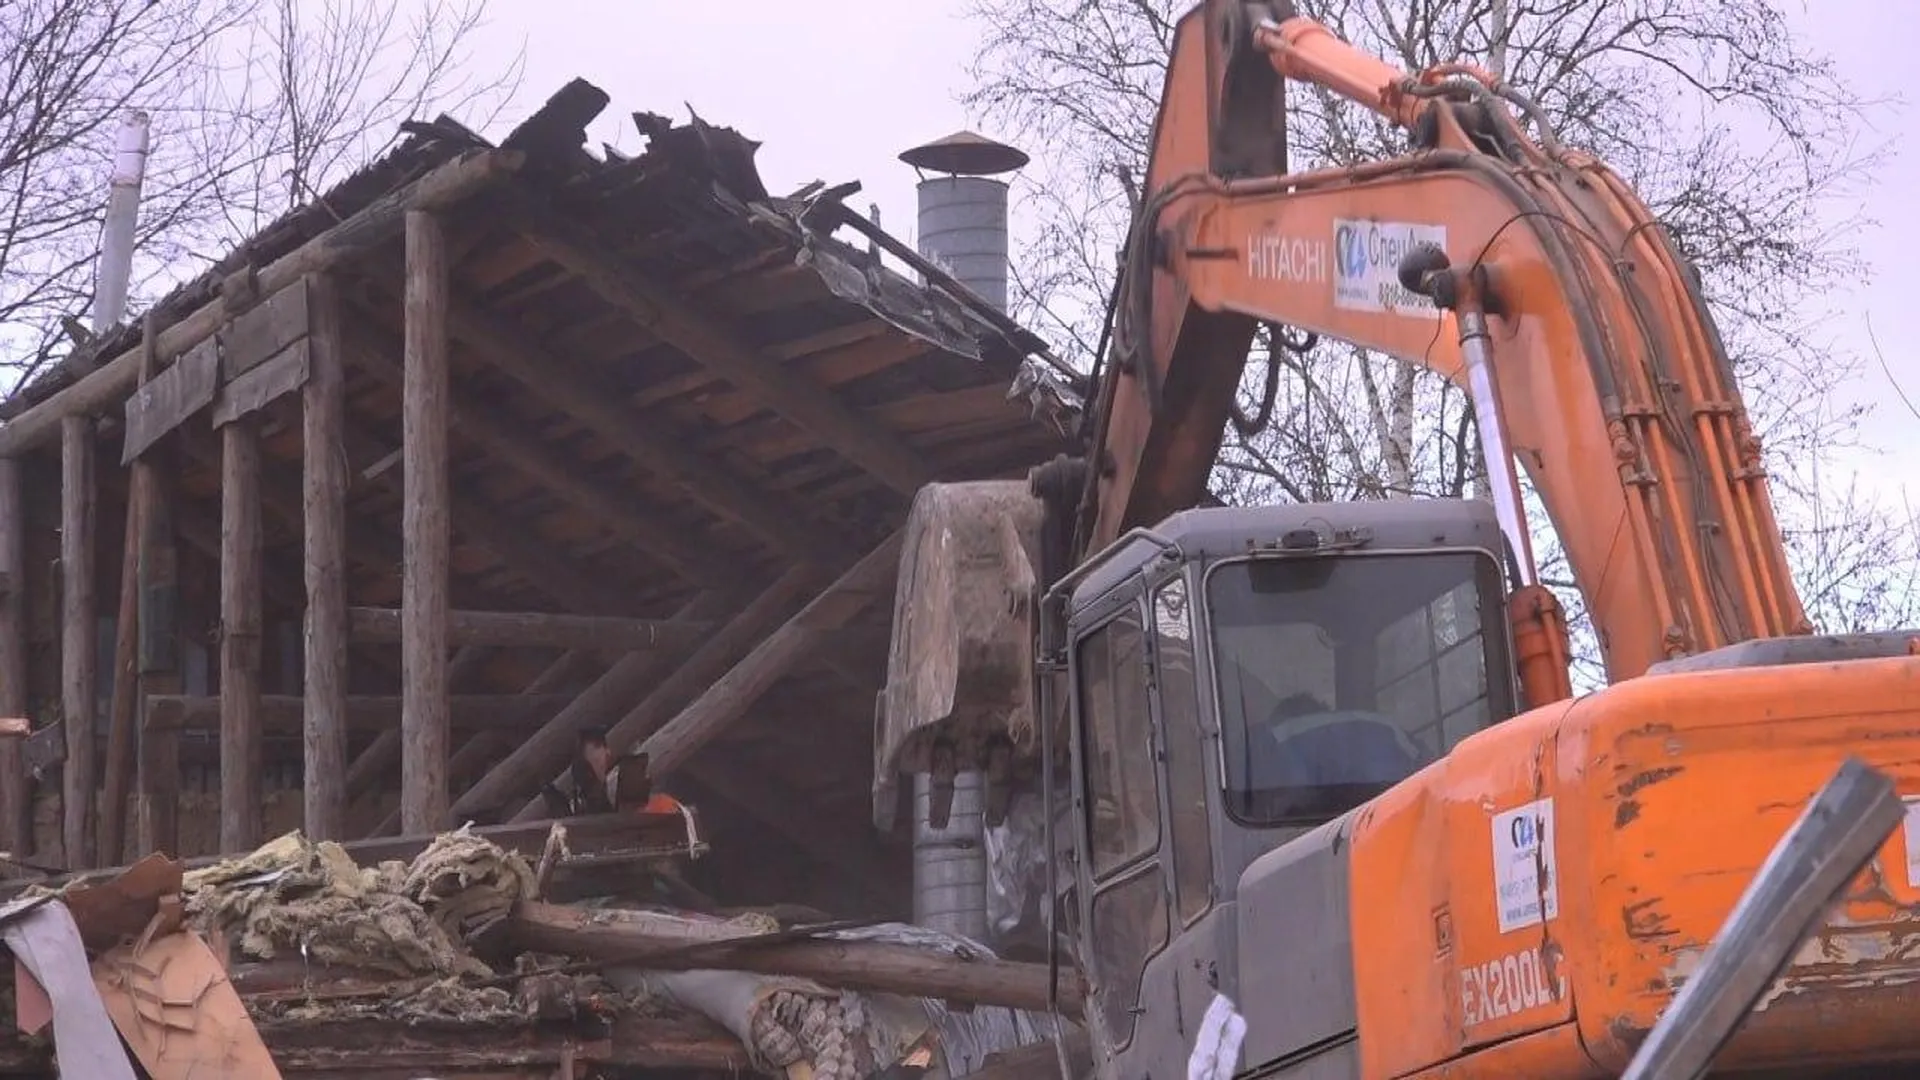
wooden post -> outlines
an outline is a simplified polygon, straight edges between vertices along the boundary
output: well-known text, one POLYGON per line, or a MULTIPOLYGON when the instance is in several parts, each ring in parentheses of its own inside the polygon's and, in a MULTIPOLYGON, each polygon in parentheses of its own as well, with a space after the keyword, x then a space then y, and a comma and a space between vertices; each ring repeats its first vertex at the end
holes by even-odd
POLYGON ((345 840, 348 797, 347 680, 346 499, 348 465, 345 446, 344 367, 339 321, 339 301, 332 278, 319 274, 309 280, 310 319, 309 376, 303 391, 303 519, 305 564, 304 829, 313 840, 345 840))
MULTIPOLYGON (((124 841, 138 736, 138 611, 139 493, 130 487, 127 500, 114 649, 112 660, 112 688, 97 847, 102 861, 114 865, 127 858, 124 841)), ((137 485, 138 473, 130 475, 137 485)))
POLYGON ((94 530, 96 515, 93 420, 84 416, 67 416, 61 421, 62 501, 61 563, 62 575, 62 714, 67 752, 63 773, 63 841, 66 866, 74 870, 94 865, 94 814, 96 798, 96 636, 94 530))
MULTIPOLYGON (((27 662, 25 576, 25 522, 19 462, 12 457, 0 457, 0 716, 18 717, 27 715, 27 662)), ((32 794, 19 742, 0 738, 0 848, 21 856, 31 854, 33 847, 31 806, 32 794)))
MULTIPOLYGON (((175 452, 165 442, 152 448, 132 465, 136 477, 134 488, 142 500, 140 509, 139 610, 140 732, 136 782, 137 850, 178 854, 178 805, 180 776, 177 731, 155 728, 147 723, 146 700, 153 695, 178 694, 182 687, 176 631, 179 600, 174 491, 168 465, 175 452)), ((153 338, 149 335, 147 364, 153 364, 153 338)))
POLYGON ((406 214, 406 264, 403 417, 403 480, 405 485, 402 661, 403 667, 402 823, 406 833, 431 833, 445 826, 448 808, 448 581, 450 544, 447 436, 448 354, 446 307, 449 286, 443 229, 431 213, 415 210, 406 214))
POLYGON ((252 418, 240 418, 222 428, 222 544, 220 582, 220 768, 221 784, 220 843, 222 852, 243 852, 255 848, 262 839, 261 622, 261 560, 260 447, 252 418))

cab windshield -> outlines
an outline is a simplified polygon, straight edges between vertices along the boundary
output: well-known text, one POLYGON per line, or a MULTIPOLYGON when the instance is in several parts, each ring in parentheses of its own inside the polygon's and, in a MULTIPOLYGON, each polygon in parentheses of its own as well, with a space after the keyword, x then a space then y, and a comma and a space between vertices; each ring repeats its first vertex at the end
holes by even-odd
POLYGON ((1226 761, 1225 787, 1229 812, 1249 825, 1272 826, 1324 822, 1377 795, 1437 758, 1471 733, 1511 715, 1513 694, 1502 624, 1498 570, 1491 557, 1474 552, 1250 558, 1219 564, 1205 578, 1226 761))

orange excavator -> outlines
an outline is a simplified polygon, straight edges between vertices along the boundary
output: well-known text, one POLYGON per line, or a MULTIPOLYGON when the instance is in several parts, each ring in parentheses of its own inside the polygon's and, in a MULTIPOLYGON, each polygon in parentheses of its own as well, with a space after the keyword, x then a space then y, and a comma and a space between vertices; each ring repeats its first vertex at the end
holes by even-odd
MULTIPOLYGON (((959 771, 982 774, 990 820, 1022 789, 1068 777, 1057 820, 1059 934, 1088 985, 1086 1020, 1101 1078, 1168 1077, 1186 1070, 1215 997, 1230 999, 1246 1022, 1233 1075, 1295 1078, 1619 1077, 1782 834, 1849 754, 1920 795, 1920 663, 1911 632, 1817 636, 1796 596, 1745 407, 1695 273, 1638 196, 1605 164, 1558 141, 1533 102, 1480 69, 1457 63, 1409 76, 1345 43, 1284 1, 1207 0, 1179 22, 1142 203, 1128 243, 1104 362, 1090 386, 1084 453, 1036 468, 1027 481, 932 485, 917 495, 903 549, 889 676, 877 721, 875 818, 887 822, 902 775, 930 773, 936 804, 959 771), (1324 335, 1420 364, 1462 385, 1473 401, 1493 498, 1200 508, 1259 326, 1281 350, 1324 335), (1311 84, 1372 109, 1407 132, 1407 154, 1357 167, 1287 173, 1285 80, 1311 84), (1589 608, 1611 685, 1574 697, 1562 608, 1537 579, 1515 463, 1531 477, 1589 608)), ((1715 1059, 1718 1074, 1904 1076, 1920 1065, 1920 836, 1898 827, 1715 1059)))

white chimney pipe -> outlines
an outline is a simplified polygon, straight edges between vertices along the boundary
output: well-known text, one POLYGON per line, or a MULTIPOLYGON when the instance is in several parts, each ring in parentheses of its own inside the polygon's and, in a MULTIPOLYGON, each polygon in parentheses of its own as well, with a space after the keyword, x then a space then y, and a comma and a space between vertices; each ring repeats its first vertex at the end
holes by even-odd
POLYGON ((93 311, 93 328, 97 334, 106 331, 124 318, 131 273, 136 224, 149 146, 149 114, 136 109, 124 119, 118 138, 105 225, 97 270, 96 294, 93 311))

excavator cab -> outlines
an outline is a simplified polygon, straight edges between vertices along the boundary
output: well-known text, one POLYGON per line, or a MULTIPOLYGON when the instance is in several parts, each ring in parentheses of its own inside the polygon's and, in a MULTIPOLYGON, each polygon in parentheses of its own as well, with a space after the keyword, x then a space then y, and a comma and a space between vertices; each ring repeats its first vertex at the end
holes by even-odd
POLYGON ((1469 736, 1513 715, 1518 694, 1506 612, 1505 547, 1493 509, 1481 502, 1398 501, 1190 510, 1121 538, 1056 588, 1064 597, 1075 863, 1070 905, 1081 961, 1091 981, 1090 1016, 1119 1075, 1169 1075, 1182 1070, 1193 1039, 1162 1037, 1197 1023, 1217 991, 1238 1000, 1245 988, 1236 962, 1248 933, 1292 972, 1325 971, 1325 979, 1291 978, 1272 989, 1296 999, 1273 1011, 1292 1032, 1265 1030, 1249 1037, 1307 1047, 1353 1028, 1342 840, 1350 812, 1437 760, 1469 736), (1251 925, 1244 910, 1248 875, 1270 876, 1282 864, 1290 893, 1251 925), (1142 1014, 1186 1018, 1180 1025, 1136 1025, 1142 1014))

